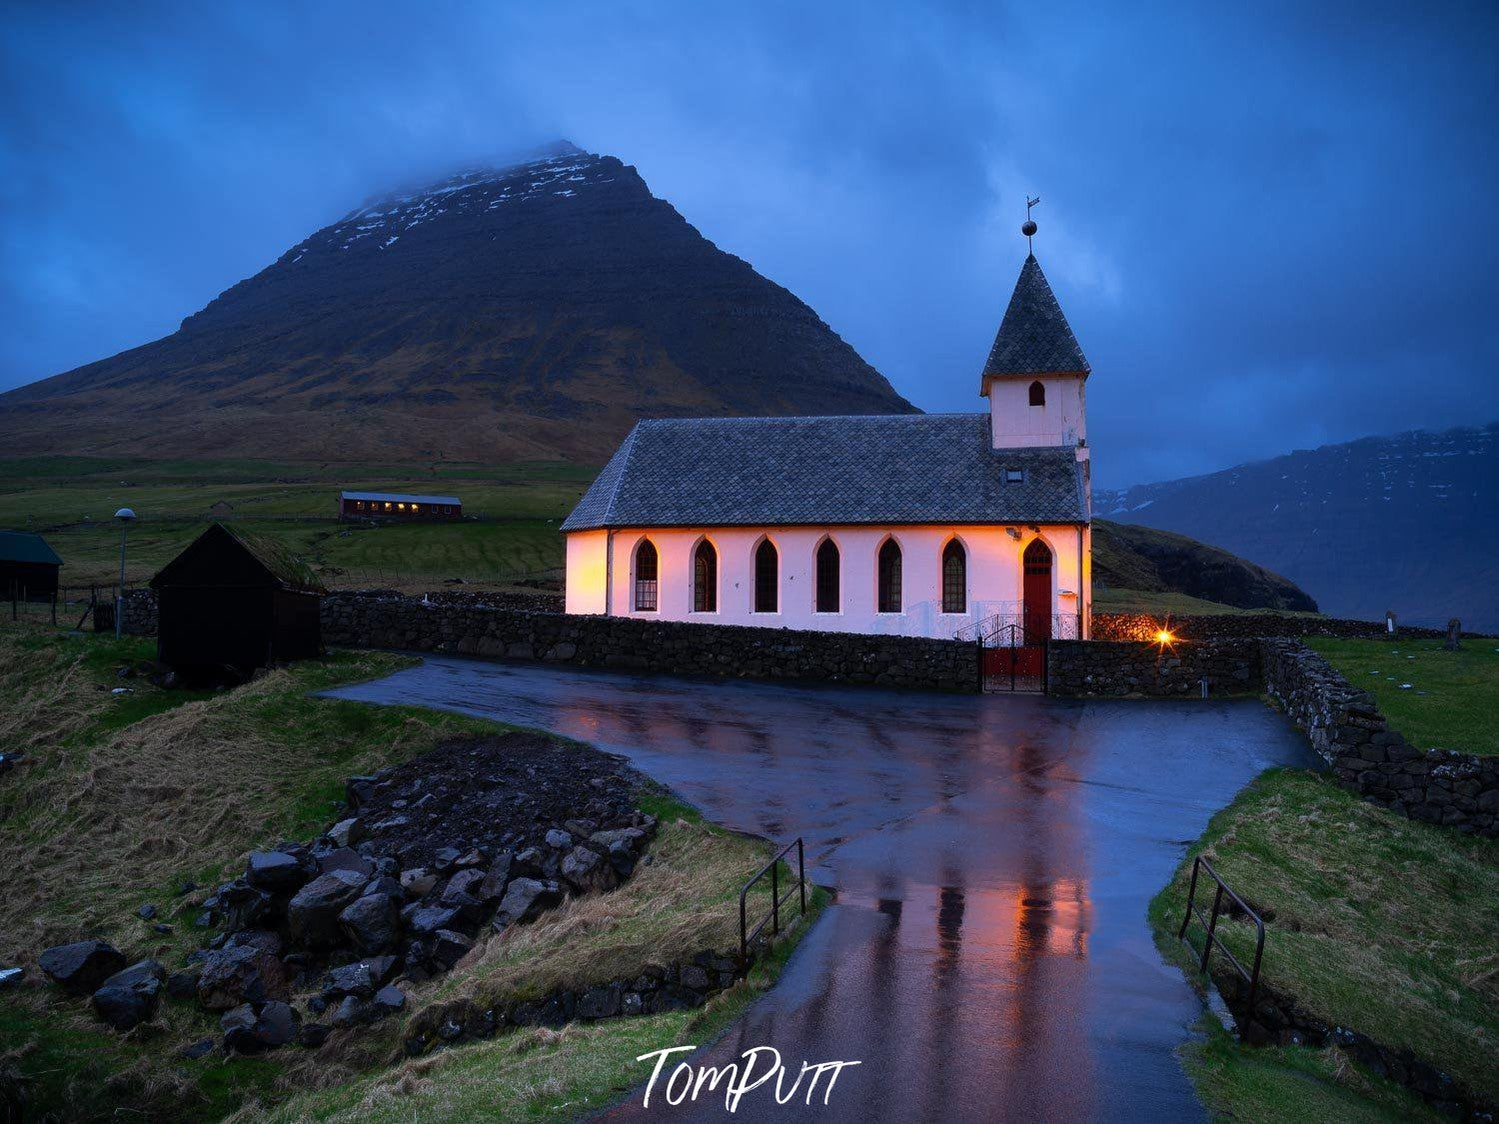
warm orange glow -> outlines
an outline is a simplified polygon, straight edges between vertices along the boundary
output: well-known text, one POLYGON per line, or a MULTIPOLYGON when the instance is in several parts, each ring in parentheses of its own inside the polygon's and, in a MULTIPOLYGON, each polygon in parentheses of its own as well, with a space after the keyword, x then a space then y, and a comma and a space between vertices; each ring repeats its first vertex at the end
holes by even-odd
POLYGON ((1172 644, 1175 640, 1174 634, 1170 631, 1163 628, 1156 632, 1156 640, 1160 645, 1165 646, 1172 644))

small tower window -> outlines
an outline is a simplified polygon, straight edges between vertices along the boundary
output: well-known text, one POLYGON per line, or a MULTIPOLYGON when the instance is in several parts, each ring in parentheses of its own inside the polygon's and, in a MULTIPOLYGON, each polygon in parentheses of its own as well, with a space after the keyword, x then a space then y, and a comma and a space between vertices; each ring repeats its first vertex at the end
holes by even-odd
POLYGON ((652 612, 658 609, 658 553, 652 542, 647 539, 642 540, 636 551, 634 592, 634 610, 641 612, 652 612))
POLYGON ((1045 406, 1045 389, 1044 385, 1040 380, 1036 380, 1029 386, 1029 405, 1033 407, 1038 406, 1045 406))
POLYGON ((758 613, 776 613, 778 609, 778 551, 768 538, 759 543, 755 556, 754 610, 758 613))
POLYGON ((898 613, 902 611, 902 556, 900 548, 894 539, 887 539, 879 551, 878 560, 878 611, 882 613, 898 613))

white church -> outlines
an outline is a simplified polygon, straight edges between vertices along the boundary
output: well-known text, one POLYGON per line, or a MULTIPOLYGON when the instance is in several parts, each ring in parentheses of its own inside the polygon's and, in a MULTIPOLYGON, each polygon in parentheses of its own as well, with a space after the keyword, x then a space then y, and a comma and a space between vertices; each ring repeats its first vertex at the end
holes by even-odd
POLYGON ((642 420, 634 427, 566 521, 566 612, 678 621, 947 638, 1008 630, 1010 647, 1055 638, 1087 638, 1091 611, 1091 497, 1084 397, 1089 366, 1034 255, 1026 259, 980 379, 989 410, 970 414, 642 420))

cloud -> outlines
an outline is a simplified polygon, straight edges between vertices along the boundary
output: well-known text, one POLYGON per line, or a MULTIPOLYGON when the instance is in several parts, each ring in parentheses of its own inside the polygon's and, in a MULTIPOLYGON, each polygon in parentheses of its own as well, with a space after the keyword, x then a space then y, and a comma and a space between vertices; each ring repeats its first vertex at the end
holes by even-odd
POLYGON ((1036 250, 1095 368, 1088 395, 1097 469, 1106 486, 1199 471, 1320 441, 1486 420, 1499 414, 1491 310, 1496 304, 1495 147, 1490 119, 1499 90, 1493 6, 996 6, 965 4, 369 4, 28 6, 10 13, 0 47, 0 388, 32 380, 155 338, 318 227, 388 187, 560 136, 625 159, 707 236, 800 295, 923 408, 978 409, 977 375, 1023 257, 1024 192, 1042 195, 1036 250))

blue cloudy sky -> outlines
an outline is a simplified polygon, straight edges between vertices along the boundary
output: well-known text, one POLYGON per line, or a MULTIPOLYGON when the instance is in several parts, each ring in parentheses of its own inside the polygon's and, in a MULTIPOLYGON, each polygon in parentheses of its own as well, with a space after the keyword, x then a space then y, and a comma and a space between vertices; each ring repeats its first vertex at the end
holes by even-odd
POLYGON ((0 390, 166 335, 182 318, 369 194, 393 183, 561 136, 627 161, 708 237, 803 297, 911 400, 927 410, 975 409, 978 372, 1023 256, 1023 193, 1041 194, 1037 251, 1092 362, 1090 430, 1102 483, 1117 486, 1197 472, 1316 444, 1405 429, 1479 423, 1498 417, 1495 110, 1499 105, 1499 8, 1492 4, 1166 4, 830 3, 381 4, 6 5, 0 40, 0 390))

